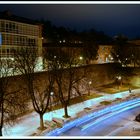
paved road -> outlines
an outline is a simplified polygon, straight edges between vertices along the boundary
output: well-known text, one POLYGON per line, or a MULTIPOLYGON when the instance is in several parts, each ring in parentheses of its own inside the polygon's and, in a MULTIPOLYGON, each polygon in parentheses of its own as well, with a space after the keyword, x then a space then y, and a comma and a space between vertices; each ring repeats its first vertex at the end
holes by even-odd
MULTIPOLYGON (((140 124, 140 123, 134 121, 135 117, 139 112, 140 108, 140 98, 136 98, 128 101, 125 101, 121 103, 114 105, 112 105, 100 110, 94 111, 87 115, 81 118, 79 118, 69 123, 67 123, 61 128, 59 128, 45 135, 52 136, 105 136, 126 135, 124 136, 133 135, 137 135, 133 133, 139 132, 138 131, 133 131, 135 128, 135 130, 139 128, 140 124), (131 130, 128 129, 132 128, 131 129, 131 130), (127 131, 129 130, 130 132, 127 131), (121 135, 120 133, 121 131, 121 135)), ((137 134, 139 135, 140 135, 139 133, 137 134)))
MULTIPOLYGON (((17 124, 11 126, 7 125, 6 126, 5 125, 6 129, 4 129, 4 136, 27 136, 31 135, 39 130, 36 129, 38 128, 40 124, 39 123, 39 117, 37 113, 33 112, 31 113, 26 115, 18 119, 18 123, 15 123, 17 124)), ((88 100, 81 103, 76 104, 68 107, 69 113, 69 114, 73 119, 76 115, 76 114, 84 110, 85 107, 90 107, 94 109, 95 109, 99 108, 97 107, 101 101, 108 100, 115 100, 117 98, 125 98, 130 95, 129 94, 127 90, 126 92, 122 92, 110 95, 105 95, 101 97, 88 100)), ((47 113, 45 113, 44 117, 44 121, 50 121, 53 119, 51 118, 56 118, 63 119, 64 110, 63 108, 58 110, 57 110, 47 113)), ((140 93, 140 89, 136 89, 138 90, 134 90, 132 94, 135 94, 140 93)), ((71 135, 77 135, 78 131, 76 131, 76 134, 74 133, 71 135)), ((48 132, 47 131, 47 135, 45 132, 45 136, 47 136, 48 132)), ((67 137, 67 132, 66 135, 67 137)), ((69 131, 68 132, 69 134, 69 131)), ((43 133, 44 135, 44 132, 43 133)), ((65 136, 65 133, 64 134, 65 136)))
POLYGON ((135 108, 134 108, 123 112, 119 114, 105 120, 98 124, 94 125, 94 126, 82 131, 81 128, 77 127, 75 127, 60 135, 61 136, 140 136, 140 123, 134 121, 136 115, 140 113, 140 106, 135 108))

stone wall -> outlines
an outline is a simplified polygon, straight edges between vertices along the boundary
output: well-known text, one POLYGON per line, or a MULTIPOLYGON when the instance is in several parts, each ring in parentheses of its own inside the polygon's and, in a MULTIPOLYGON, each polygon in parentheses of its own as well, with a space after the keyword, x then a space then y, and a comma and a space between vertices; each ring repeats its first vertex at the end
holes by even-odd
POLYGON ((140 87, 140 68, 128 68, 131 69, 131 74, 125 77, 124 78, 124 83, 129 83, 134 86, 140 87))
MULTIPOLYGON (((114 82, 114 76, 115 70, 117 66, 118 65, 114 64, 110 63, 111 64, 97 64, 85 66, 82 66, 77 69, 79 69, 79 73, 83 71, 85 68, 87 71, 86 75, 87 79, 91 80, 94 87, 99 86, 105 85, 110 83, 114 82)), ((14 77, 10 77, 10 81, 9 90, 14 90, 18 88, 26 88, 26 85, 23 79, 24 79, 24 76, 12 76, 14 77)), ((37 74, 36 72, 35 79, 39 82, 39 86, 40 84, 41 88, 44 88, 46 86, 47 82, 47 72, 38 72, 37 74)))

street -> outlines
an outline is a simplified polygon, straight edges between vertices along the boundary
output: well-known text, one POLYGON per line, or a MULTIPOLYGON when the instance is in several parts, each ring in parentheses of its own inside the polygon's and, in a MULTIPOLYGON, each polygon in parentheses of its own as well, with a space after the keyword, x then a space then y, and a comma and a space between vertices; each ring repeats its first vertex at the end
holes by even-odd
POLYGON ((135 117, 140 111, 140 106, 135 108, 134 108, 123 112, 105 120, 93 126, 88 128, 88 129, 82 131, 79 127, 75 127, 60 135, 63 136, 140 136, 140 130, 138 132, 138 128, 140 129, 140 123, 134 121, 135 117))
MULTIPOLYGON (((33 112, 32 112, 20 118, 18 123, 14 125, 9 127, 7 124, 6 129, 4 129, 4 136, 27 136, 31 135, 36 132, 38 127, 39 127, 39 117, 37 113, 33 112)), ((96 109, 96 105, 98 105, 100 101, 108 100, 112 99, 113 100, 117 98, 124 98, 128 96, 129 94, 127 91, 125 92, 116 93, 115 95, 105 95, 101 97, 92 99, 90 100, 84 101, 86 102, 76 104, 68 107, 69 108, 69 112, 70 116, 74 117, 76 114, 77 113, 81 111, 86 107, 89 107, 94 106, 92 107, 96 109)), ((44 121, 51 121, 53 117, 58 118, 64 119, 62 118, 64 112, 63 108, 51 112, 45 113, 44 117, 44 121)), ((82 131, 80 135, 80 129, 78 128, 74 128, 60 135, 69 136, 71 133, 71 136, 82 135, 88 135, 87 131, 88 132, 89 130, 87 129, 86 131, 82 131), (78 130, 74 132, 72 132, 76 129, 78 130)), ((138 89, 136 90, 134 90, 133 93, 136 94, 140 93, 140 90, 138 89)), ((117 123, 113 123, 114 122, 115 122, 115 118, 114 121, 112 118, 113 122, 112 127, 111 129, 115 127, 116 128, 115 124, 117 123)), ((97 135, 101 136, 105 134, 101 131, 103 133, 99 134, 99 132, 97 135)), ((99 131, 103 129, 102 127, 99 129, 93 131, 97 132, 96 131, 98 130, 99 131)), ((95 134, 93 134, 89 133, 89 137, 91 134, 91 136, 95 134)), ((138 112, 139 112, 140 106, 139 109, 135 111, 138 112)), ((134 117, 134 115, 129 117, 133 117, 132 120, 134 117)), ((106 122, 104 121, 100 122, 102 123, 106 122)), ((99 124, 95 126, 97 127, 98 125, 100 126, 99 124)), ((89 129, 92 130, 92 128, 89 129)), ((45 134, 46 136, 48 135, 46 134, 45 134)), ((118 117, 117 120, 119 119, 118 117)), ((121 114, 123 114, 122 112, 121 114)), ((127 115, 129 116, 129 114, 127 115)), ((115 116, 117 116, 116 114, 115 116)), ((109 119, 110 121, 110 118, 109 119)))

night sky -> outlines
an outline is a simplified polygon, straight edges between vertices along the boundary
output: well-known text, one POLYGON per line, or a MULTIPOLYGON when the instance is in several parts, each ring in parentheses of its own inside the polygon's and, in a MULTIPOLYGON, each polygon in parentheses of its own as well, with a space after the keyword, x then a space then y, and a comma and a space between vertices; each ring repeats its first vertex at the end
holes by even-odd
POLYGON ((8 10, 12 11, 13 14, 24 17, 34 19, 40 19, 45 18, 43 19, 50 20, 54 25, 58 26, 62 26, 69 27, 73 29, 80 31, 88 29, 93 28, 99 31, 103 31, 107 34, 113 36, 120 33, 125 35, 131 38, 132 37, 140 37, 140 4, 87 4, 83 4, 85 5, 79 4, 36 4, 38 5, 32 4, 12 4, 4 5, 0 4, 0 11, 8 10))

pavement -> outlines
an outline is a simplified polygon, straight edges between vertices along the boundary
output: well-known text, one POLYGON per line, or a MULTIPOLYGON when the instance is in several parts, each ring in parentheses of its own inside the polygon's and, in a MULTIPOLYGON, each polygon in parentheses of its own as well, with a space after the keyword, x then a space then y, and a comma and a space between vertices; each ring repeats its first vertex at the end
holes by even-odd
MULTIPOLYGON (((37 113, 33 112, 33 113, 28 114, 18 119, 18 123, 12 126, 8 126, 8 125, 3 129, 3 133, 4 137, 15 137, 20 136, 18 137, 25 136, 31 136, 36 132, 38 132, 38 129, 37 129, 39 126, 40 125, 39 116, 37 113)), ((129 94, 135 94, 140 93, 140 89, 135 89, 137 90, 132 90, 132 93, 129 93, 128 91, 116 93, 117 94, 104 94, 104 96, 101 96, 101 97, 88 100, 81 103, 79 103, 72 105, 68 107, 68 112, 71 117, 72 118, 76 117, 76 114, 83 111, 85 107, 92 107, 96 108, 98 107, 100 102, 106 100, 114 100, 118 98, 125 98, 129 96, 129 94)), ((44 122, 48 121, 52 121, 53 118, 56 118, 63 119, 64 111, 63 109, 60 109, 50 112, 44 114, 44 122)))
POLYGON ((139 114, 140 106, 133 108, 122 112, 115 115, 104 120, 104 117, 107 115, 104 115, 100 117, 98 117, 98 119, 91 119, 91 120, 86 122, 81 125, 78 125, 60 134, 59 136, 63 137, 66 136, 89 136, 109 136, 107 137, 114 136, 140 136, 140 123, 135 121, 135 116, 139 114), (86 129, 83 130, 82 128, 83 128, 86 126, 88 126, 94 122, 101 118, 102 119, 103 117, 103 121, 100 122, 94 125, 92 125, 86 129))

